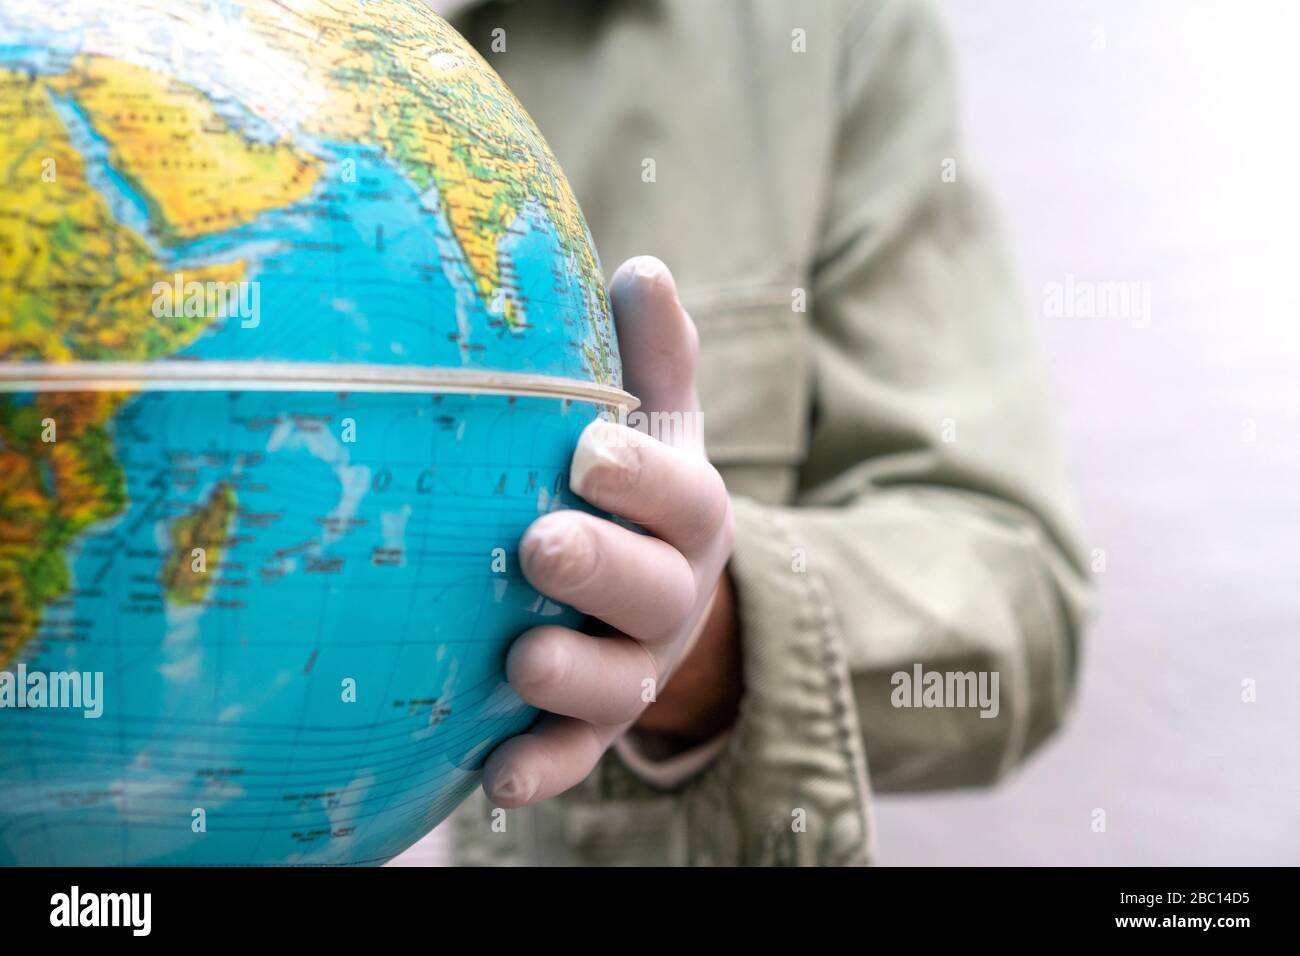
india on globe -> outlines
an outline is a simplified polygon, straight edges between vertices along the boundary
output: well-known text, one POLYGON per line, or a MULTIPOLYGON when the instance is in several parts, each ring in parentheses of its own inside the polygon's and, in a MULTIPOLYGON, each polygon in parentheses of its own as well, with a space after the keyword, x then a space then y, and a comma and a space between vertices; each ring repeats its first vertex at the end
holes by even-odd
POLYGON ((100 0, 0 0, 0 599, 0 865, 383 863, 433 829, 476 785, 486 755, 537 716, 505 684, 504 658, 512 638, 537 623, 577 624, 578 614, 539 595, 520 575, 514 549, 528 524, 553 508, 586 507, 565 482, 577 435, 596 416, 629 407, 599 261, 572 191, 536 127, 487 63, 420 1, 100 0))

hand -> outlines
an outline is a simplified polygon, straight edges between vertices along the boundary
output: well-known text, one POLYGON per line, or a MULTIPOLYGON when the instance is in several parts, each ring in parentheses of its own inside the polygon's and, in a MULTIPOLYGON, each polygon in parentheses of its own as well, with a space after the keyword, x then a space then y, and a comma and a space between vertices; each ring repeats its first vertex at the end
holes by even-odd
POLYGON ((530 730, 499 745, 485 764, 483 788, 496 805, 510 809, 558 795, 586 778, 606 749, 632 726, 656 697, 662 701, 647 717, 645 728, 691 739, 710 733, 710 725, 728 723, 740 693, 732 592, 723 572, 734 540, 732 507, 724 483, 704 453, 694 376, 699 334, 679 302, 671 274, 659 260, 640 256, 621 265, 610 286, 628 390, 640 397, 643 412, 683 413, 672 422, 694 421, 694 427, 674 427, 668 443, 624 425, 599 419, 583 430, 570 472, 570 487, 592 505, 641 526, 648 534, 639 534, 613 522, 574 510, 554 512, 535 520, 520 542, 521 567, 527 580, 541 592, 607 624, 598 635, 556 626, 535 627, 516 640, 507 657, 507 677, 522 699, 548 713, 530 730), (682 692, 666 692, 671 676, 683 668, 682 692))

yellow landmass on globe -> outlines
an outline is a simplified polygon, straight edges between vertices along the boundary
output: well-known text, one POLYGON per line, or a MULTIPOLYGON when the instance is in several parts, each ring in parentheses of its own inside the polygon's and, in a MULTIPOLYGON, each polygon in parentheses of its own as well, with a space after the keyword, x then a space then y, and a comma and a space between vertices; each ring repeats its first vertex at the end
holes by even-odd
POLYGON ((204 503, 188 514, 175 520, 170 529, 172 550, 162 570, 162 581, 169 600, 176 604, 189 605, 200 603, 209 591, 237 509, 237 498, 233 486, 227 482, 220 482, 204 503), (195 554, 201 548, 201 556, 195 554))
MULTIPOLYGON (((0 69, 0 247, 0 357, 7 361, 95 359, 146 360, 173 354, 194 340, 213 318, 180 315, 159 319, 153 315, 154 283, 173 279, 140 236, 117 221, 103 196, 89 183, 84 159, 73 146, 51 100, 47 78, 0 69)), ((0 670, 10 663, 36 631, 44 607, 71 586, 63 550, 84 530, 121 512, 126 503, 125 485, 107 424, 127 395, 116 393, 41 394, 31 402, 0 394, 0 670)), ((187 280, 231 282, 244 277, 243 261, 185 270, 187 280)))
POLYGON ((562 249, 584 285, 597 351, 587 351, 595 378, 608 382, 611 370, 606 343, 609 320, 603 294, 603 280, 580 208, 558 163, 530 117, 486 61, 424 3, 378 0, 359 6, 334 0, 285 0, 279 3, 249 5, 245 17, 268 44, 314 73, 314 81, 331 94, 302 119, 306 131, 338 139, 380 145, 421 188, 436 185, 445 205, 450 226, 470 265, 477 291, 489 303, 501 295, 503 319, 513 327, 527 323, 526 307, 502 269, 499 248, 528 199, 537 200, 555 227, 562 249))
POLYGON ((259 143, 230 128, 204 93, 156 72, 113 59, 91 56, 78 58, 68 72, 49 79, 49 86, 74 99, 96 131, 111 145, 113 166, 136 186, 149 205, 156 229, 163 238, 183 240, 225 230, 252 220, 269 209, 284 207, 307 196, 320 178, 320 161, 287 142, 259 143))
MULTIPOLYGON (((527 293, 520 288, 501 247, 528 201, 536 201, 554 228, 563 254, 586 298, 590 335, 580 344, 597 381, 612 381, 611 324, 600 269, 579 207, 557 161, 529 116, 485 60, 425 4, 406 0, 375 0, 361 5, 335 0, 282 0, 273 4, 236 4, 240 26, 268 53, 263 66, 282 61, 303 93, 291 103, 256 103, 262 117, 307 136, 380 147, 420 188, 436 187, 455 241, 463 252, 476 294, 512 329, 529 324, 527 293)), ((223 118, 207 92, 153 70, 95 54, 77 59, 67 73, 42 80, 72 100, 112 148, 111 163, 144 196, 162 240, 183 239, 219 232, 307 197, 326 173, 319 161, 293 142, 292 134, 273 142, 258 142, 223 118)), ((158 17, 193 24, 206 15, 198 5, 157 2, 158 17)))
MULTIPOLYGON (((192 341, 212 319, 206 317, 155 318, 152 311, 154 283, 173 280, 140 236, 117 221, 101 193, 88 181, 84 159, 71 142, 53 106, 45 81, 23 73, 0 70, 0 155, 8 160, 0 167, 0 317, 0 358, 7 360, 141 360, 170 354, 192 341)), ((186 270, 186 280, 236 282, 245 274, 243 261, 186 270)))

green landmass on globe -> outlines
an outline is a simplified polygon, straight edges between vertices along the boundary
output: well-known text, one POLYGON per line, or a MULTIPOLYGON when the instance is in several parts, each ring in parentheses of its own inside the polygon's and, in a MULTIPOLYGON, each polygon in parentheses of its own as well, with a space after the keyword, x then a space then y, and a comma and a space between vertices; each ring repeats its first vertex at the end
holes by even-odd
POLYGON ((223 481, 214 488, 207 500, 190 514, 175 520, 171 527, 172 551, 163 568, 162 578, 170 600, 178 604, 197 604, 206 596, 212 581, 211 571, 219 569, 221 556, 237 507, 237 497, 232 484, 223 481))

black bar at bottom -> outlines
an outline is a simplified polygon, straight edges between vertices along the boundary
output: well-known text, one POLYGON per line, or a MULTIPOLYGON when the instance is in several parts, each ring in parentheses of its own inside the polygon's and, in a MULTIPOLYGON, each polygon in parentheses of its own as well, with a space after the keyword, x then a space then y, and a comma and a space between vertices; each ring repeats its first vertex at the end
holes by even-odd
POLYGON ((825 933, 846 933, 867 947, 879 933, 916 932, 918 947, 949 937, 969 942, 1066 941, 1100 936, 1179 940, 1197 937, 1228 944, 1256 930, 1284 930, 1294 912, 1295 869, 974 869, 730 870, 282 869, 0 869, 0 929, 6 940, 76 933, 80 943, 148 938, 172 941, 379 945, 400 935, 435 949, 466 933, 490 940, 521 934, 537 945, 568 944, 595 932, 631 934, 648 942, 706 928, 710 937, 747 936, 781 927, 823 939, 825 933))

